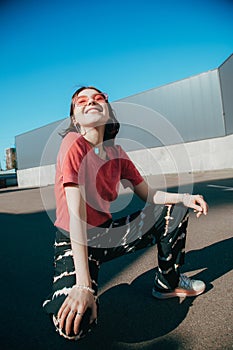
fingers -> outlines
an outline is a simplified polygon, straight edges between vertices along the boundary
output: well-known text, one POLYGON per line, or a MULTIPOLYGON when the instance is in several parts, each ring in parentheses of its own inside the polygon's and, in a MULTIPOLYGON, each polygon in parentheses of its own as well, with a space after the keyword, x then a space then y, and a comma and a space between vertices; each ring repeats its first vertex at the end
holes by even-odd
MULTIPOLYGON (((79 310, 71 309, 70 306, 67 305, 63 310, 60 317, 58 316, 57 316, 59 323, 59 328, 65 330, 66 335, 70 335, 73 331, 75 333, 73 334, 78 334, 81 321, 83 316, 86 310, 80 311, 81 309, 79 306, 79 310)), ((58 314, 59 315, 60 313, 60 309, 58 314)))
POLYGON ((97 305, 95 302, 91 310, 90 320, 90 324, 91 324, 95 321, 97 320, 97 305))
POLYGON ((198 213, 196 215, 198 219, 202 214, 207 215, 208 211, 208 206, 204 199, 202 195, 195 195, 194 197, 193 195, 194 203, 192 206, 192 208, 195 210, 193 211, 198 213))
POLYGON ((57 317, 59 321, 59 326, 61 329, 65 329, 64 328, 66 322, 66 318, 68 317, 70 311, 70 307, 67 305, 62 305, 61 309, 60 309, 57 317), (61 310, 62 308, 62 312, 61 310))
POLYGON ((58 319, 60 319, 63 312, 67 307, 67 300, 65 300, 59 310, 57 315, 58 319))
POLYGON ((74 334, 78 334, 80 326, 81 321, 84 314, 84 312, 71 310, 66 319, 65 331, 68 336, 73 330, 74 334))
POLYGON ((87 310, 88 307, 91 309, 90 321, 89 322, 91 325, 97 318, 97 306, 95 301, 93 298, 93 303, 92 303, 88 306, 87 303, 77 302, 68 296, 60 308, 57 317, 59 323, 59 327, 60 329, 65 331, 66 335, 71 335, 69 334, 74 333, 76 336, 80 331, 80 326, 82 319, 82 318, 87 310))
POLYGON ((73 329, 75 334, 78 334, 80 326, 80 324, 82 320, 82 318, 85 312, 85 309, 84 308, 80 308, 79 306, 79 311, 76 312, 78 313, 76 313, 73 325, 73 329))
POLYGON ((70 335, 71 332, 74 331, 74 322, 76 326, 77 333, 81 321, 81 317, 84 312, 79 310, 77 301, 75 301, 69 296, 67 296, 67 297, 60 308, 58 312, 57 317, 59 324, 59 328, 65 330, 66 335, 70 335), (77 323, 75 323, 76 320, 77 319, 77 323))
POLYGON ((202 215, 202 211, 200 211, 194 210, 195 213, 197 213, 196 216, 198 218, 202 215))
POLYGON ((202 208, 203 206, 203 211, 204 215, 207 215, 208 211, 208 205, 204 200, 203 198, 202 208))
POLYGON ((195 212, 198 214, 195 216, 200 217, 202 214, 207 215, 208 211, 208 206, 204 199, 202 195, 194 195, 184 194, 183 197, 183 204, 188 207, 194 209, 194 213, 195 212))

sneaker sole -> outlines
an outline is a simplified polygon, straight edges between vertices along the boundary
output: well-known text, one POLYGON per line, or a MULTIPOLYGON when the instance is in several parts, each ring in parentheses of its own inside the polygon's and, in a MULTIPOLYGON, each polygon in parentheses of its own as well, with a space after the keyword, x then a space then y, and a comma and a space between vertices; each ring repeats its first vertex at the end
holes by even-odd
POLYGON ((205 289, 205 286, 204 288, 198 291, 191 290, 187 290, 176 288, 174 291, 165 293, 161 293, 157 291, 154 289, 152 289, 152 296, 158 299, 165 299, 177 297, 190 297, 197 296, 203 293, 205 289))

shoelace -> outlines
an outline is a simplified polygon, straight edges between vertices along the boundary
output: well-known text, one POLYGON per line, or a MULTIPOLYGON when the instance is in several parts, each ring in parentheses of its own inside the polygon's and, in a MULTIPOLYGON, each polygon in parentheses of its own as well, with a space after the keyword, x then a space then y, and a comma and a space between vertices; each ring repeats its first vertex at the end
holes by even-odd
POLYGON ((179 286, 184 288, 188 289, 192 288, 192 280, 190 278, 183 274, 180 274, 180 279, 179 286))

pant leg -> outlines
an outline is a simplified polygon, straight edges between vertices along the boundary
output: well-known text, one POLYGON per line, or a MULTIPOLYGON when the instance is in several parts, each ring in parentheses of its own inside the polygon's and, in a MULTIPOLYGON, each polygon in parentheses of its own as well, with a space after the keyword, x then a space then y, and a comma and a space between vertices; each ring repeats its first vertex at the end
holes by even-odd
POLYGON ((175 205, 157 206, 151 205, 146 207, 142 210, 119 219, 115 220, 105 234, 97 241, 93 240, 97 245, 93 247, 95 254, 98 258, 99 263, 105 262, 128 253, 153 245, 157 243, 158 251, 158 274, 161 281, 167 288, 173 289, 178 285, 179 279, 179 267, 184 263, 185 247, 188 219, 188 210, 182 205, 175 205))
MULTIPOLYGON (((66 336, 65 332, 59 329, 59 326, 57 318, 57 314, 61 306, 72 288, 76 283, 76 279, 74 263, 72 250, 71 245, 70 238, 59 231, 57 231, 56 236, 54 247, 55 254, 54 257, 54 275, 53 279, 52 292, 46 299, 43 304, 43 308, 45 312, 49 314, 52 321, 55 326, 57 332, 64 337, 71 340, 75 340, 86 335, 91 329, 95 324, 89 325, 89 309, 85 314, 82 319, 79 335, 74 335, 66 336)), ((94 258, 89 251, 89 266, 90 274, 92 282, 92 288, 94 289, 96 297, 97 297, 98 283, 99 261, 94 258)), ((97 298, 97 309, 98 311, 99 302, 97 298)))
MULTIPOLYGON (((174 206, 151 206, 146 207, 142 210, 112 222, 111 225, 101 229, 97 228, 90 233, 88 252, 89 268, 92 281, 92 287, 95 291, 96 297, 98 290, 98 274, 101 263, 134 251, 153 245, 157 243, 158 247, 158 273, 159 277, 168 288, 174 288, 178 285, 179 271, 176 266, 183 264, 184 258, 184 252, 187 222, 187 212, 184 207, 174 206)), ((56 235, 55 248, 53 289, 51 294, 47 298, 43 304, 43 308, 47 313, 56 318, 57 313, 72 287, 76 282, 74 265, 70 239, 59 231, 56 235)), ((59 331, 58 327, 55 328, 59 331)))
POLYGON ((156 233, 157 237, 158 257, 158 277, 160 281, 167 288, 172 289, 176 288, 179 282, 179 278, 180 274, 179 268, 184 264, 185 252, 185 247, 187 231, 188 219, 188 210, 184 206, 178 205, 170 205, 166 207, 166 216, 163 218, 161 218, 161 225, 159 221, 155 224, 157 232, 156 233))

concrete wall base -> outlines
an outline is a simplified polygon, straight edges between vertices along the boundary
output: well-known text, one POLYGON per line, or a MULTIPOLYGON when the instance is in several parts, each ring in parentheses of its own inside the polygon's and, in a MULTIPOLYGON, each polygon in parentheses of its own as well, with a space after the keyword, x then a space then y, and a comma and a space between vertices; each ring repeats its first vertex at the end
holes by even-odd
POLYGON ((42 187, 54 184, 55 180, 55 164, 44 166, 39 167, 35 167, 27 169, 19 170, 17 171, 18 187, 22 188, 29 187, 42 187))
POLYGON ((162 147, 151 148, 147 150, 140 150, 127 153, 137 166, 142 174, 143 175, 169 174, 191 172, 218 170, 233 168, 233 135, 215 138, 199 141, 162 147))
MULTIPOLYGON (((143 176, 165 174, 177 174, 195 172, 202 172, 206 171, 228 169, 233 168, 233 135, 224 137, 216 138, 182 144, 173 145, 164 147, 159 147, 129 152, 128 154, 140 171, 143 176)), ((18 187, 42 187, 54 184, 55 178, 55 164, 50 165, 20 170, 17 171, 18 183, 18 187)))

